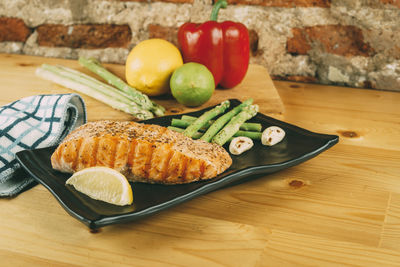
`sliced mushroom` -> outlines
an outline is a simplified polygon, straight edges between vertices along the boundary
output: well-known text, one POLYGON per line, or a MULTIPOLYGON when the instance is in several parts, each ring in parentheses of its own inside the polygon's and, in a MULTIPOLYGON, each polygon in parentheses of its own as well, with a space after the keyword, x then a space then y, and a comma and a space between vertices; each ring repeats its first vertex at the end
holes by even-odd
POLYGON ((261 141, 263 145, 272 146, 282 141, 285 136, 285 131, 279 127, 275 126, 272 126, 265 129, 262 134, 261 141))
POLYGON ((235 155, 239 155, 248 150, 252 148, 254 144, 252 140, 253 139, 251 139, 247 137, 235 137, 230 143, 229 150, 231 154, 235 155))

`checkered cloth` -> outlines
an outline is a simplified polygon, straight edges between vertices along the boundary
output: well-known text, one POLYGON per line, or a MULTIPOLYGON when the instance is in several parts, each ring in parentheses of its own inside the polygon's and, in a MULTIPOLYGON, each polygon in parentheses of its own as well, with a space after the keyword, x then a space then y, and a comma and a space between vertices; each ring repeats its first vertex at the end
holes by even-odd
POLYGON ((25 172, 21 168, 15 157, 15 153, 23 150, 41 148, 58 144, 70 131, 86 122, 86 113, 84 101, 78 94, 58 94, 56 95, 40 95, 28 97, 22 99, 6 105, 0 108, 0 197, 11 197, 36 184, 33 179, 25 172))

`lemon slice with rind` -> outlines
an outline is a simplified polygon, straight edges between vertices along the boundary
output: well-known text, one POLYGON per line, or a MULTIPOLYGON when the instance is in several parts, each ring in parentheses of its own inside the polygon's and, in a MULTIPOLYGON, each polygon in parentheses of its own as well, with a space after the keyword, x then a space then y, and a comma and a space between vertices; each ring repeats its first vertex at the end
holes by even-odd
POLYGON ((72 185, 76 190, 94 199, 121 206, 130 205, 133 201, 132 189, 128 181, 124 175, 113 169, 106 167, 90 167, 74 173, 66 182, 66 184, 72 185))

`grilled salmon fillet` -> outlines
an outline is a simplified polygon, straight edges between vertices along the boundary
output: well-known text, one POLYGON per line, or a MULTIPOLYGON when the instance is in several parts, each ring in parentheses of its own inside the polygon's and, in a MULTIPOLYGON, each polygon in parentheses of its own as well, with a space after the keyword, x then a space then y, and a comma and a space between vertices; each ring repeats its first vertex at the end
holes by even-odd
POLYGON ((152 183, 173 184, 178 184, 213 178, 231 166, 232 160, 228 153, 221 146, 200 140, 194 140, 179 133, 157 125, 144 124, 133 122, 107 121, 88 122, 69 134, 57 148, 51 157, 51 163, 53 168, 62 172, 72 173, 92 166, 106 166, 117 170, 126 176, 128 180, 152 183))

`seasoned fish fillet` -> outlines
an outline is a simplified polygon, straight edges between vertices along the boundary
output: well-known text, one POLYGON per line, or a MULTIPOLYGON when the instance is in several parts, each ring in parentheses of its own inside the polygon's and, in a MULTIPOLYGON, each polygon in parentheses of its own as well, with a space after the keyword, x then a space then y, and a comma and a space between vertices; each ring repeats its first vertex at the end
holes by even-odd
POLYGON ((233 163, 229 155, 221 146, 189 138, 182 134, 157 125, 150 125, 133 122, 103 121, 86 123, 69 134, 54 152, 51 158, 52 168, 63 172, 72 173, 93 166, 105 166, 113 168, 124 174, 129 180, 153 183, 178 184, 213 178, 227 169, 233 163))

